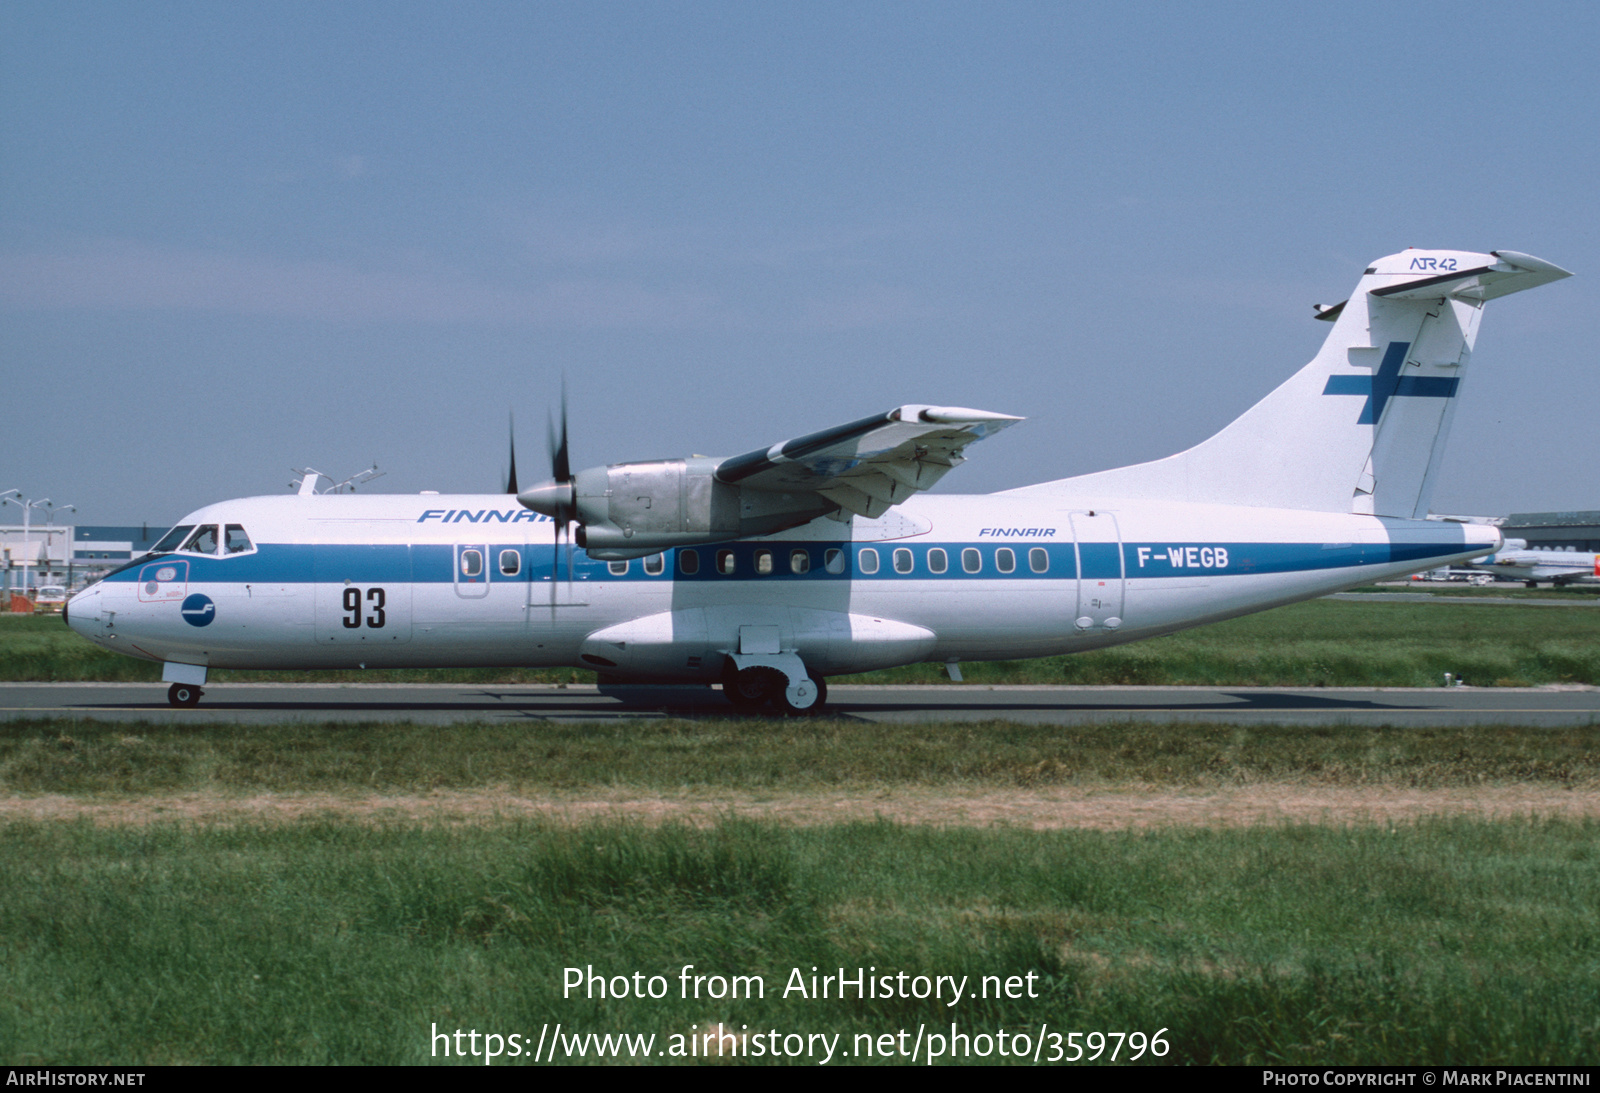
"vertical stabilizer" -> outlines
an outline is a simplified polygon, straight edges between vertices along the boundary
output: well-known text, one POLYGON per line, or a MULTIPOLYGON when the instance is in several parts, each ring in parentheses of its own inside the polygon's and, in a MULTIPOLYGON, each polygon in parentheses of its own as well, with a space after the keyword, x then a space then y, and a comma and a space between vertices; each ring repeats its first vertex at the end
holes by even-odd
POLYGON ((1092 492, 1100 497, 1201 502, 1409 517, 1424 516, 1485 301, 1569 276, 1566 270, 1516 252, 1480 253, 1410 250, 1378 260, 1367 269, 1349 301, 1318 314, 1335 325, 1314 360, 1216 435, 1189 450, 1161 460, 1025 488, 1021 491, 1092 492))

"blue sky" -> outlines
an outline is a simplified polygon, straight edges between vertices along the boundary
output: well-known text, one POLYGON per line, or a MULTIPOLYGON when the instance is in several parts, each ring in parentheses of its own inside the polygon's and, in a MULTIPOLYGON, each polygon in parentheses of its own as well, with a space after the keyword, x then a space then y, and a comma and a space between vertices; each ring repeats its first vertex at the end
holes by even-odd
POLYGON ((1345 299, 1368 260, 1412 246, 1524 250, 1574 270, 1579 277, 1489 306, 1434 508, 1477 513, 1600 507, 1600 383, 1593 363, 1600 267, 1596 203, 1600 11, 1583 4, 1114 5, 1030 4, 32 4, 0 6, 0 385, 6 396, 0 486, 77 504, 82 523, 165 522, 221 498, 283 491, 298 465, 345 475, 377 461, 379 490, 496 490, 504 473, 507 415, 516 412, 524 481, 542 476, 544 415, 568 377, 576 466, 691 453, 732 454, 908 402, 959 404, 1027 415, 1030 421, 980 446, 942 489, 986 491, 1167 455, 1212 434, 1312 356, 1326 331, 1309 306, 1345 299))

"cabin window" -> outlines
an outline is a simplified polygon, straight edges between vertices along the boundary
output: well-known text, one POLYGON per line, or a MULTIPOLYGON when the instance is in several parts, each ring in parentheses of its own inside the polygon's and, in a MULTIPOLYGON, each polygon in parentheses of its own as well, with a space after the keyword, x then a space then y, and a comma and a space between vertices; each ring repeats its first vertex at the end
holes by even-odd
POLYGON ((499 557, 499 568, 501 573, 506 576, 516 576, 520 571, 520 553, 513 549, 501 550, 499 557))
POLYGON ((803 574, 808 572, 810 568, 810 560, 809 551, 802 549, 791 550, 790 561, 790 569, 793 574, 803 574))
POLYGON ((230 555, 248 552, 254 548, 248 535, 240 524, 227 524, 226 528, 225 541, 225 552, 230 555))
POLYGON ((698 573, 700 562, 697 550, 688 549, 680 549, 677 554, 678 566, 681 573, 687 576, 692 576, 698 573))
POLYGON ((961 555, 963 570, 968 573, 978 573, 983 565, 980 552, 974 548, 964 548, 961 555))
POLYGON ((1030 569, 1037 574, 1047 572, 1049 564, 1048 554, 1045 549, 1036 547, 1029 550, 1029 559, 1030 569))
POLYGON ((192 552, 209 555, 214 555, 217 551, 219 542, 218 535, 218 529, 216 525, 203 525, 196 530, 182 549, 187 552, 192 552))
POLYGON ((830 574, 842 574, 845 569, 845 554, 842 549, 830 548, 824 551, 824 570, 830 574))
POLYGON ((859 566, 862 573, 867 575, 876 574, 879 568, 879 559, 877 551, 872 548, 863 548, 858 555, 859 566))
POLYGON ((1009 548, 998 548, 995 554, 996 567, 1000 573, 1011 574, 1015 569, 1016 565, 1015 552, 1009 548))
POLYGON ((616 576, 625 576, 629 571, 630 563, 627 559, 622 561, 612 561, 608 563, 608 570, 611 575, 616 576))
POLYGON ((912 553, 909 549, 898 548, 893 551, 893 561, 895 572, 902 574, 911 573, 914 565, 912 553))
POLYGON ((724 575, 731 575, 735 573, 736 567, 736 556, 733 550, 722 550, 717 553, 717 571, 724 575))
POLYGON ((165 553, 177 550, 179 546, 193 529, 195 525, 180 525, 175 527, 164 536, 150 551, 153 554, 165 553))
POLYGON ((754 565, 756 574, 762 576, 770 575, 773 571, 773 556, 771 550, 757 550, 754 556, 754 565))
POLYGON ((644 570, 646 574, 654 576, 663 573, 665 567, 663 554, 656 554, 648 556, 644 560, 644 570))
POLYGON ((948 567, 946 551, 941 548, 929 548, 927 555, 927 562, 929 570, 933 573, 938 574, 944 573, 948 567))
POLYGON ((460 565, 462 575, 471 578, 479 577, 483 572, 483 555, 478 549, 466 549, 461 552, 460 565))

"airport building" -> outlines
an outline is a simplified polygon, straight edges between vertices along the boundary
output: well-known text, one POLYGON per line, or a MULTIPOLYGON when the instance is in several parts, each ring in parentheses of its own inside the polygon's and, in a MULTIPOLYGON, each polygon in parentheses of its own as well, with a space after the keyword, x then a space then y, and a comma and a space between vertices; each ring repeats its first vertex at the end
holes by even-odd
POLYGON ((1600 552, 1600 511, 1571 511, 1567 512, 1517 513, 1506 517, 1500 524, 1502 534, 1508 539, 1521 539, 1526 541, 1529 548, 1571 550, 1586 552, 1600 552))
POLYGON ((166 530, 166 526, 21 525, 0 525, 0 591, 5 595, 0 604, 8 602, 10 593, 26 594, 39 587, 56 585, 74 588, 102 576, 111 569, 148 551, 166 530))

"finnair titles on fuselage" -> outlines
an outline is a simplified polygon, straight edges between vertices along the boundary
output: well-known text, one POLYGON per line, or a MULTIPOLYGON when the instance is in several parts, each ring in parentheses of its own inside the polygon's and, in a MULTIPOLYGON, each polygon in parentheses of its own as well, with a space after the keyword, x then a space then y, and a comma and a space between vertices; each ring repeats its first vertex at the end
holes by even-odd
POLYGON ((828 676, 932 660, 945 663, 1066 653, 1133 641, 1491 552, 1502 542, 1494 527, 1423 520, 1485 302, 1569 275, 1527 254, 1411 250, 1373 262, 1346 303, 1317 310, 1333 327, 1316 359, 1211 439, 1167 459, 985 496, 922 493, 963 460, 966 447, 1021 420, 1008 414, 914 404, 728 459, 693 457, 568 471, 565 437, 554 455, 556 478, 515 496, 308 495, 248 498, 205 507, 184 518, 151 552, 71 599, 66 615, 74 630, 115 651, 162 662, 175 704, 197 702, 209 668, 565 666, 592 668, 611 681, 720 682, 736 705, 797 710, 817 707, 828 676))

